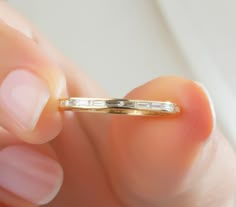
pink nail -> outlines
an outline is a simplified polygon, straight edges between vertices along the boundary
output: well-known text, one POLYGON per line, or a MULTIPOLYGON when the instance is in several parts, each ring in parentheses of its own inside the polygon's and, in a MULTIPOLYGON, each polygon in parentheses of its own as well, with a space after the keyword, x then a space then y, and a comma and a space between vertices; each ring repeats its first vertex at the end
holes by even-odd
POLYGON ((7 119, 13 121, 18 125, 24 129, 29 131, 34 129, 45 106, 48 101, 50 95, 49 90, 46 83, 38 77, 29 71, 20 69, 21 70, 15 70, 9 73, 2 83, 0 87, 0 107, 5 111, 7 115, 7 119))
POLYGON ((8 147, 0 151, 0 187, 1 187, 14 194, 37 205, 42 205, 47 203, 51 201, 55 196, 59 190, 61 186, 63 176, 62 169, 58 163, 54 160, 38 152, 33 150, 26 146, 14 146, 8 147))

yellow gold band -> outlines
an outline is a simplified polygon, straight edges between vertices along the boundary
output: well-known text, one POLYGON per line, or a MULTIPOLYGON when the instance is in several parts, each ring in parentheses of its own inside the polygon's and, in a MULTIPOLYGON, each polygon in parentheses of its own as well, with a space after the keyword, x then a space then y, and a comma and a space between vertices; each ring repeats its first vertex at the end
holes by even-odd
POLYGON ((63 98, 59 100, 59 109, 63 110, 67 110, 79 112, 85 112, 108 113, 116 114, 135 115, 143 116, 147 115, 167 115, 176 114, 180 112, 180 107, 175 104, 171 102, 156 101, 138 100, 120 99, 98 98, 91 98, 73 97, 68 98, 63 98))

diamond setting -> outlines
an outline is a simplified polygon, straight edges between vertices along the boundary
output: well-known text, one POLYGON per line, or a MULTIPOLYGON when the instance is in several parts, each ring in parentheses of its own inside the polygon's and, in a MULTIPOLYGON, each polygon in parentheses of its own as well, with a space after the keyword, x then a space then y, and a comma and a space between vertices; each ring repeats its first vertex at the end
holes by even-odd
POLYGON ((92 106, 99 107, 105 107, 106 105, 105 101, 101 100, 95 100, 92 102, 92 106))
POLYGON ((151 103, 147 102, 137 102, 136 105, 137 108, 144 109, 150 109, 151 107, 151 103))
POLYGON ((114 113, 118 114, 139 115, 161 115, 174 114, 180 112, 180 108, 175 104, 171 102, 155 101, 138 100, 118 99, 113 99, 91 98, 77 98, 74 97, 66 99, 61 99, 59 103, 59 108, 66 110, 81 111, 95 112, 104 113, 114 113))

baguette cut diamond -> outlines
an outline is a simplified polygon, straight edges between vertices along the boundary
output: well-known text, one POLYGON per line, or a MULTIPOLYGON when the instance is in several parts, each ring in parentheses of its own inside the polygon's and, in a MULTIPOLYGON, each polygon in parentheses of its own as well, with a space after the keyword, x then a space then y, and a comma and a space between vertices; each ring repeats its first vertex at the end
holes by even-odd
POLYGON ((134 103, 128 100, 124 99, 116 99, 118 100, 113 99, 111 100, 106 101, 106 105, 109 107, 122 108, 122 107, 125 108, 130 108, 134 107, 134 103))
POLYGON ((79 105, 79 102, 80 101, 76 100, 73 99, 69 101, 69 105, 71 106, 75 106, 79 105))
POLYGON ((89 106, 91 101, 89 100, 83 100, 83 99, 79 101, 79 106, 84 107, 89 106))
POLYGON ((92 106, 105 107, 106 105, 105 101, 101 100, 95 100, 92 102, 92 106))
POLYGON ((161 108, 161 103, 152 103, 151 106, 152 109, 155 110, 160 110, 161 108))
POLYGON ((136 105, 138 108, 149 108, 147 109, 151 108, 151 103, 145 102, 137 102, 136 105))
POLYGON ((166 103, 162 103, 162 108, 165 110, 170 112, 173 111, 175 106, 171 103, 167 102, 166 103))
POLYGON ((74 107, 86 107, 90 105, 90 100, 82 99, 70 99, 69 102, 69 106, 74 107))

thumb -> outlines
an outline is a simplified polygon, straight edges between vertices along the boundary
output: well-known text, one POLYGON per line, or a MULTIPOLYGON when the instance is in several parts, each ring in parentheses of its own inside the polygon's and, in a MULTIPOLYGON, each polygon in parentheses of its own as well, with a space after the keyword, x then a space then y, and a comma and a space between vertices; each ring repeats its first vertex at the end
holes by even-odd
POLYGON ((212 134, 215 128, 215 119, 213 107, 205 91, 198 85, 192 81, 177 77, 163 77, 152 81, 142 86, 137 88, 127 95, 127 98, 167 101, 171 101, 177 104, 181 107, 181 114, 176 116, 168 117, 137 117, 115 116, 113 118, 108 153, 106 157, 106 164, 115 190, 123 202, 131 206, 141 207, 154 206, 182 207, 209 206, 221 206, 217 204, 225 205, 232 197, 233 187, 235 183, 235 163, 236 159, 234 154, 222 135, 221 136, 217 133, 212 134))

